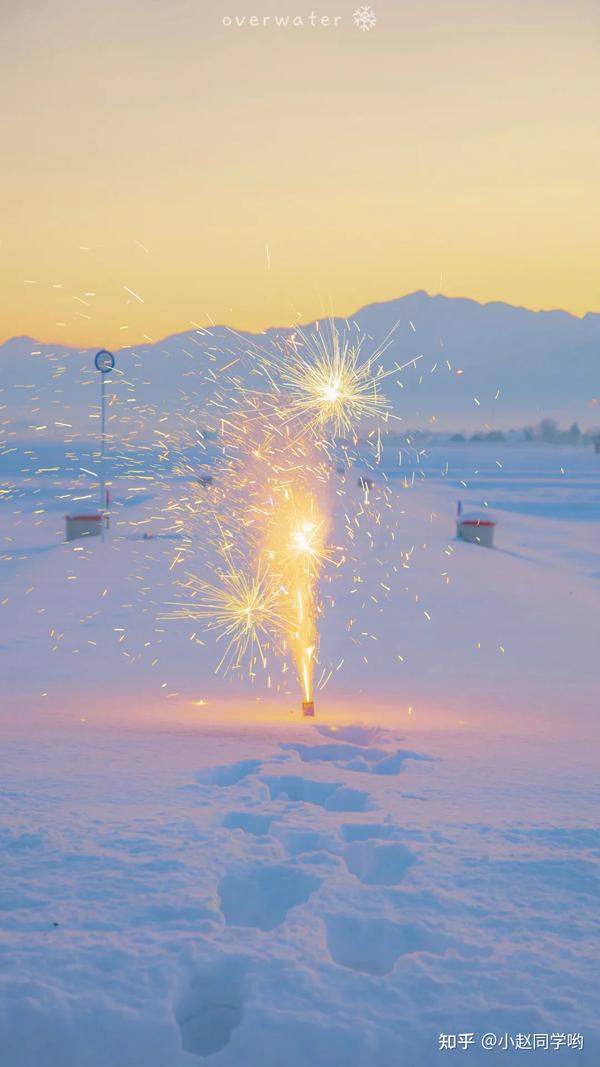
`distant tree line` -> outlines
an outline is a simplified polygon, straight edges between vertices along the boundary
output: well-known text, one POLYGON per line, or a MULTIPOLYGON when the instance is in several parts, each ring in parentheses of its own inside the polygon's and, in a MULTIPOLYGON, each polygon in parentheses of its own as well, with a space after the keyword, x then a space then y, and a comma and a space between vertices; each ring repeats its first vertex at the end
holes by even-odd
POLYGON ((374 429, 362 437, 357 437, 351 440, 338 439, 337 444, 344 448, 380 441, 382 445, 401 447, 415 445, 436 439, 455 443, 484 442, 490 443, 511 442, 536 442, 548 444, 593 445, 596 451, 600 453, 600 427, 591 428, 583 432, 576 421, 567 429, 561 429, 554 418, 544 418, 536 426, 526 426, 519 429, 480 431, 471 434, 459 432, 453 433, 420 429, 408 429, 402 432, 395 430, 380 433, 374 429))
POLYGON ((496 430, 487 432, 478 432, 468 435, 457 433, 450 435, 450 441, 460 443, 468 441, 477 442, 497 442, 517 440, 555 444, 587 445, 600 442, 600 430, 592 429, 583 432, 576 421, 567 429, 561 429, 555 419, 545 418, 535 426, 526 426, 520 429, 514 429, 504 432, 496 430))

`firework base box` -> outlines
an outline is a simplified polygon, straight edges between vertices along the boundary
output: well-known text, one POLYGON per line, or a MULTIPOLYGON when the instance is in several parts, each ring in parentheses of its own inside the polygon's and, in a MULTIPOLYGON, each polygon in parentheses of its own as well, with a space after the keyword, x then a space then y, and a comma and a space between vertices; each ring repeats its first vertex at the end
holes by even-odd
POLYGON ((315 714, 314 703, 313 701, 302 701, 302 712, 304 717, 314 717, 315 714))

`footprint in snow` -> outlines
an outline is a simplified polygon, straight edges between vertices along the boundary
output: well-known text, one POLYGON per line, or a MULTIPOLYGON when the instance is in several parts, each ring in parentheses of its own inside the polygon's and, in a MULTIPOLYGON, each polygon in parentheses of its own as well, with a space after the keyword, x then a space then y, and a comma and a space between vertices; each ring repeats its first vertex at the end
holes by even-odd
POLYGON ((289 865, 275 864, 250 868, 243 872, 226 874, 221 880, 219 887, 221 909, 227 925, 253 927, 266 931, 271 931, 283 922, 291 908, 305 903, 321 883, 319 879, 289 865))
POLYGON ((304 802, 320 806, 329 812, 358 812, 372 810, 375 806, 368 793, 347 787, 338 782, 326 782, 290 775, 285 776, 265 777, 259 779, 267 785, 272 800, 280 799, 295 802, 304 802))
POLYGON ((247 759, 232 764, 207 768, 197 773, 196 778, 197 783, 201 785, 215 785, 225 787, 235 785, 249 776, 258 772, 262 766, 261 760, 247 759))
POLYGON ((242 960, 233 956, 224 958, 197 971, 190 984, 175 1008, 175 1015, 180 1031, 182 1048, 193 1055, 204 1058, 215 1054, 227 1045, 234 1029, 241 1025, 243 1018, 245 983, 245 968, 242 960))
POLYGON ((421 951, 442 952, 445 946, 421 923, 397 923, 381 917, 363 918, 340 914, 325 916, 327 944, 331 958, 340 965, 358 971, 381 977, 390 972, 400 956, 421 951))
POLYGON ((308 829, 300 826, 294 826, 280 825, 275 828, 274 835, 279 842, 283 845, 289 855, 295 857, 318 852, 335 853, 338 843, 336 835, 331 833, 308 829))
POLYGON ((315 727, 316 732, 322 736, 364 747, 369 747, 376 741, 380 741, 385 735, 385 731, 378 727, 369 727, 358 724, 353 724, 343 727, 339 727, 322 724, 317 724, 315 727))
POLYGON ((366 748, 344 743, 337 743, 314 745, 295 743, 286 743, 281 746, 283 750, 296 752, 302 761, 308 763, 332 763, 347 770, 380 775, 396 775, 400 774, 407 760, 432 762, 432 757, 409 750, 398 750, 394 752, 380 748, 366 748))
POLYGON ((354 842, 341 853, 343 859, 349 871, 366 885, 394 885, 402 881, 409 867, 415 862, 416 856, 408 847, 399 843, 380 843, 375 840, 354 842))
POLYGON ((247 833, 259 836, 268 835, 274 816, 258 813, 238 811, 230 811, 225 814, 223 821, 223 826, 229 829, 240 829, 247 833))

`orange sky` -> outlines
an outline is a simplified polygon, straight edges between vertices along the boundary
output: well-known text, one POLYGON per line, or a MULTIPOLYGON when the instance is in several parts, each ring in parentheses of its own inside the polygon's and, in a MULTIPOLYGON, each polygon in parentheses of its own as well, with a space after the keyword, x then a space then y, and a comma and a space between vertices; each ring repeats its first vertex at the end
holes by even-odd
POLYGON ((597 250, 600 244, 600 6, 596 0, 509 0, 493 5, 464 0, 373 0, 379 22, 366 34, 351 25, 355 2, 278 0, 21 0, 2 6, 3 110, 0 339, 19 334, 81 346, 134 344, 212 321, 255 329, 333 311, 340 314, 416 289, 574 311, 600 310, 597 250), (337 27, 224 27, 223 16, 309 13, 341 17, 337 27))

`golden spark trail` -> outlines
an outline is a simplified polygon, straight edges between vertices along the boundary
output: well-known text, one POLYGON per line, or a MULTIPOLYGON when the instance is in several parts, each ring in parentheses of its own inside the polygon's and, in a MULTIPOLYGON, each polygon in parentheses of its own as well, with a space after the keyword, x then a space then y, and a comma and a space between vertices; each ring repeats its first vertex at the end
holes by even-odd
POLYGON ((319 501, 315 490, 310 484, 308 475, 304 479, 297 475, 294 479, 274 487, 272 508, 266 518, 264 526, 265 536, 263 549, 279 589, 278 609, 289 647, 299 678, 305 701, 312 702, 314 669, 318 646, 317 618, 318 614, 317 584, 320 571, 327 557, 326 537, 328 528, 327 511, 319 501))

